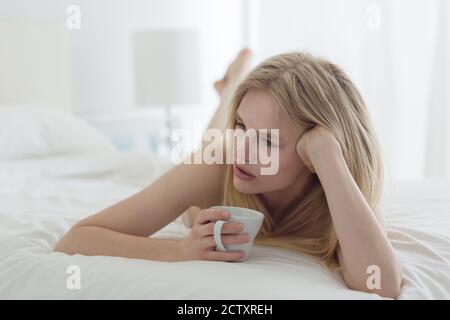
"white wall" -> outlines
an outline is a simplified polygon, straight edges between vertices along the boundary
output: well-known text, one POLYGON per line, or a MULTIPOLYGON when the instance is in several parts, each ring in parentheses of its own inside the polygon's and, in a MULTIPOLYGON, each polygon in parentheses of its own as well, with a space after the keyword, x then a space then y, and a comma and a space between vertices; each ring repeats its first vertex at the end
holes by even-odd
POLYGON ((450 42, 445 26, 450 17, 450 11, 441 6, 446 0, 293 0, 261 0, 251 2, 254 20, 251 24, 253 38, 251 42, 256 46, 257 60, 289 50, 304 50, 328 58, 343 67, 362 92, 368 106, 384 151, 388 179, 414 179, 429 176, 441 177, 449 174, 449 165, 441 159, 447 159, 450 164, 449 151, 450 134, 443 130, 449 126, 448 106, 449 84, 448 59, 443 58, 442 52, 450 42), (373 8, 379 9, 379 25, 373 23, 373 8), (429 146, 434 150, 435 157, 430 158, 429 146), (435 119, 429 122, 430 115, 435 119))
MULTIPOLYGON (((250 45, 256 54, 253 65, 274 54, 297 49, 328 57, 343 67, 360 89, 367 103, 383 147, 389 177, 407 179, 429 176, 438 177, 450 174, 449 92, 450 66, 448 59, 450 7, 447 0, 188 0, 71 0, 1 0, 0 5, 0 22, 23 21, 35 21, 52 22, 65 26, 67 16, 66 7, 72 3, 81 7, 81 30, 66 31, 70 57, 68 64, 69 81, 67 87, 62 84, 56 100, 64 102, 63 92, 75 112, 84 115, 132 110, 135 106, 134 96, 133 67, 130 36, 133 30, 169 28, 195 28, 199 30, 201 45, 203 102, 198 112, 186 112, 186 125, 195 117, 205 126, 219 101, 213 89, 213 81, 222 76, 227 65, 244 43, 250 45), (371 28, 369 8, 375 6, 380 9, 380 28, 371 28)), ((36 68, 29 73, 44 71, 36 68)), ((46 79, 34 74, 34 79, 46 79)))
POLYGON ((70 62, 70 102, 75 112, 82 115, 129 110, 134 108, 133 66, 130 35, 133 30, 159 28, 196 28, 200 33, 203 67, 202 71, 203 109, 198 115, 204 123, 211 116, 218 102, 212 86, 213 81, 222 76, 227 65, 242 45, 242 27, 241 4, 240 0, 135 0, 131 1, 113 0, 38 0, 2 0, 0 4, 0 21, 51 21, 65 26, 67 17, 66 8, 73 3, 81 8, 81 30, 67 30, 69 42, 70 62))

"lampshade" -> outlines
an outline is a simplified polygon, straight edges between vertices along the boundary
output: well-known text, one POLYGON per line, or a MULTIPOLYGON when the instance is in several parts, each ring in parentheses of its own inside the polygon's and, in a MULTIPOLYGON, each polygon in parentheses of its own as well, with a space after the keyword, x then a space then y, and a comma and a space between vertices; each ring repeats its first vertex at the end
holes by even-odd
POLYGON ((132 37, 134 54, 135 86, 136 104, 139 106, 167 106, 179 104, 201 103, 201 87, 200 54, 198 36, 197 30, 152 30, 135 32, 132 37))

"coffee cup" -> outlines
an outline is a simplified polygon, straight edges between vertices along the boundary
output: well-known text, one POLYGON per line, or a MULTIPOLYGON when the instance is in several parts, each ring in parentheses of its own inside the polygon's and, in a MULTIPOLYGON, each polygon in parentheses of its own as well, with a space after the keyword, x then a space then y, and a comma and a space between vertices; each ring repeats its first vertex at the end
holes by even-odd
POLYGON ((238 251, 242 250, 245 252, 245 256, 238 261, 243 261, 247 259, 252 249, 254 239, 261 227, 264 220, 264 216, 261 212, 243 207, 223 206, 215 206, 210 208, 226 211, 230 213, 230 217, 227 221, 223 220, 217 220, 214 225, 214 238, 217 251, 238 251), (227 222, 237 222, 243 224, 243 233, 247 233, 250 237, 250 241, 242 244, 232 244, 224 245, 221 240, 221 233, 223 224, 227 222))

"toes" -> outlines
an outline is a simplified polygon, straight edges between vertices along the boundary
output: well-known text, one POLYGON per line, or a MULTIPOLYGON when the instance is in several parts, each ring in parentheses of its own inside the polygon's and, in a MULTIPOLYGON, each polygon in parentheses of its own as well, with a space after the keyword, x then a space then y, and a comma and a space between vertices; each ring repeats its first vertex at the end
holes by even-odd
POLYGON ((252 54, 251 50, 247 48, 244 48, 244 49, 240 51, 238 55, 235 59, 230 65, 226 73, 226 77, 231 78, 239 77, 242 73, 245 73, 249 66, 250 58, 252 54))
POLYGON ((248 48, 245 48, 241 50, 239 54, 241 56, 248 56, 252 55, 252 51, 248 48))
POLYGON ((248 72, 250 59, 253 53, 249 48, 243 48, 236 57, 228 67, 223 79, 217 80, 214 84, 214 88, 221 97, 223 92, 227 85, 235 80, 240 78, 248 72))

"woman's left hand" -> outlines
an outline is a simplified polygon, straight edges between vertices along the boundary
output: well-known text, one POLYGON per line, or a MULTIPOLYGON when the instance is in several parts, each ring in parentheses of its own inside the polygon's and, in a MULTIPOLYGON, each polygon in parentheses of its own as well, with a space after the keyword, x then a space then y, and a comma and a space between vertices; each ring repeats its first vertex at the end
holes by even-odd
POLYGON ((310 171, 313 173, 316 173, 316 168, 315 166, 321 154, 325 152, 336 150, 342 150, 332 131, 324 127, 317 125, 300 136, 296 146, 296 150, 299 157, 310 171))

